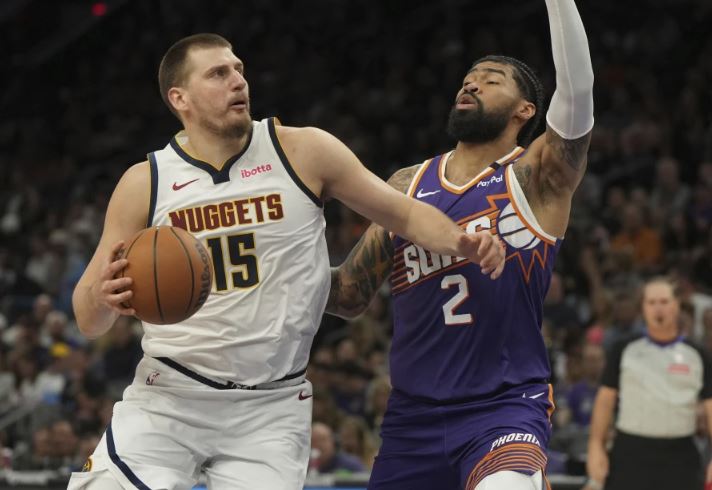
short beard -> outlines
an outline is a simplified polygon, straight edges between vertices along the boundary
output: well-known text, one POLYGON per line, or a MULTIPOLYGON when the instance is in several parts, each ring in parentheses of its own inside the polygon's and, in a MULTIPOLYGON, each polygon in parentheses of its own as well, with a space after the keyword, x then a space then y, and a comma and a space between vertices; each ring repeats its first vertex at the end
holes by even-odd
POLYGON ((457 109, 456 105, 450 112, 447 127, 447 134, 452 138, 460 142, 469 143, 486 143, 496 140, 504 131, 510 119, 511 108, 507 108, 496 112, 485 112, 481 100, 476 96, 474 96, 477 101, 477 107, 474 109, 457 109))
POLYGON ((200 126, 206 129, 217 136, 226 139, 239 139, 246 135, 251 130, 252 120, 249 111, 249 105, 248 107, 248 119, 240 122, 229 125, 219 125, 208 119, 201 119, 199 122, 200 126))

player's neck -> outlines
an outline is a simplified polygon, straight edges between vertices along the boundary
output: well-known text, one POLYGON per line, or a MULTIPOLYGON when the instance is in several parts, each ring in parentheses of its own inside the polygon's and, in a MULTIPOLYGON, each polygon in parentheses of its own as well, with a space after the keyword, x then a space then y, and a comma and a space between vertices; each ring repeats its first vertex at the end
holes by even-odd
POLYGON ((494 141, 485 143, 472 143, 458 142, 457 146, 448 163, 448 171, 454 172, 472 177, 477 175, 494 162, 507 155, 517 146, 515 139, 505 138, 500 138, 494 141))
POLYGON ((187 153, 198 159, 207 163, 220 170, 229 159, 242 152, 250 139, 251 133, 251 129, 241 137, 231 138, 226 138, 207 131, 202 131, 193 129, 185 131, 189 139, 184 146, 187 153))

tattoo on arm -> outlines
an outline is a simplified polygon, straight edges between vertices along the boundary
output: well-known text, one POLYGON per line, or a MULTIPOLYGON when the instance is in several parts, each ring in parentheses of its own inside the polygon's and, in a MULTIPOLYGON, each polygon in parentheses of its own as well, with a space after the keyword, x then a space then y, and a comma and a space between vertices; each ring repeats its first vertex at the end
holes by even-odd
MULTIPOLYGON (((388 232, 380 226, 374 223, 367 230, 342 264, 338 267, 331 269, 331 287, 326 309, 328 313, 347 318, 356 316, 365 310, 378 289, 390 274, 393 266, 394 248, 388 232)), ((395 189, 405 193, 419 166, 414 166, 399 170, 387 181, 395 189)))
POLYGON ((406 193, 416 173, 420 167, 420 165, 413 166, 401 169, 394 173, 388 180, 388 184, 403 193, 406 193))
POLYGON ((332 282, 326 310, 329 313, 348 318, 356 316, 365 310, 381 285, 390 274, 392 269, 394 249, 388 232, 376 224, 372 224, 353 249, 345 261, 340 267, 331 269, 332 282))
POLYGON ((513 166, 513 170, 520 186, 526 195, 528 195, 529 186, 531 181, 532 169, 530 165, 522 163, 518 163, 513 166))
POLYGON ((577 172, 584 172, 587 160, 586 156, 590 144, 591 136, 590 132, 580 138, 573 140, 568 140, 563 138, 547 125, 546 136, 546 143, 553 149, 558 160, 565 163, 577 172))

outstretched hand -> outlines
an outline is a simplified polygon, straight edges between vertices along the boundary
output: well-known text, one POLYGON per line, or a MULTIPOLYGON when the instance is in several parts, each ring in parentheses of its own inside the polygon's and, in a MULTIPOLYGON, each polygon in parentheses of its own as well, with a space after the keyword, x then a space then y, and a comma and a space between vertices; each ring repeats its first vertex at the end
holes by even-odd
POLYGON ((459 255, 468 259, 480 265, 483 274, 489 274, 491 279, 497 279, 501 274, 504 268, 506 256, 505 251, 505 245, 494 235, 488 231, 480 231, 473 234, 462 234, 459 239, 458 247, 460 252, 459 255))
POLYGON ((128 264, 128 260, 120 257, 125 242, 121 241, 113 245, 108 257, 105 258, 99 280, 91 286, 90 293, 97 304, 103 305, 117 313, 124 315, 134 315, 136 311, 132 308, 128 308, 123 304, 132 297, 133 293, 130 289, 132 282, 131 277, 116 277, 128 264))

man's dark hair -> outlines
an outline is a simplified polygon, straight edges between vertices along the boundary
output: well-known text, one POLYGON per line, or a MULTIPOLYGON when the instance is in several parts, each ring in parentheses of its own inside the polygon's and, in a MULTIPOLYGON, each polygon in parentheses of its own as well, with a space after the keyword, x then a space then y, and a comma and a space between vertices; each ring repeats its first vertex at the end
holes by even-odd
POLYGON ((544 91, 543 84, 532 68, 531 68, 523 62, 515 58, 499 55, 490 55, 479 59, 473 63, 471 69, 483 62, 494 62, 508 65, 513 67, 513 77, 524 99, 534 104, 536 108, 536 113, 522 128, 519 133, 517 140, 519 145, 524 146, 530 144, 539 125, 543 117, 544 101, 544 91))
POLYGON ((202 33, 189 36, 178 41, 170 47, 163 57, 159 67, 158 78, 161 95, 165 103, 174 114, 178 115, 168 98, 168 91, 173 87, 184 85, 186 75, 185 66, 189 51, 193 48, 202 48, 225 47, 232 49, 232 45, 225 39, 217 34, 207 33, 202 33))

